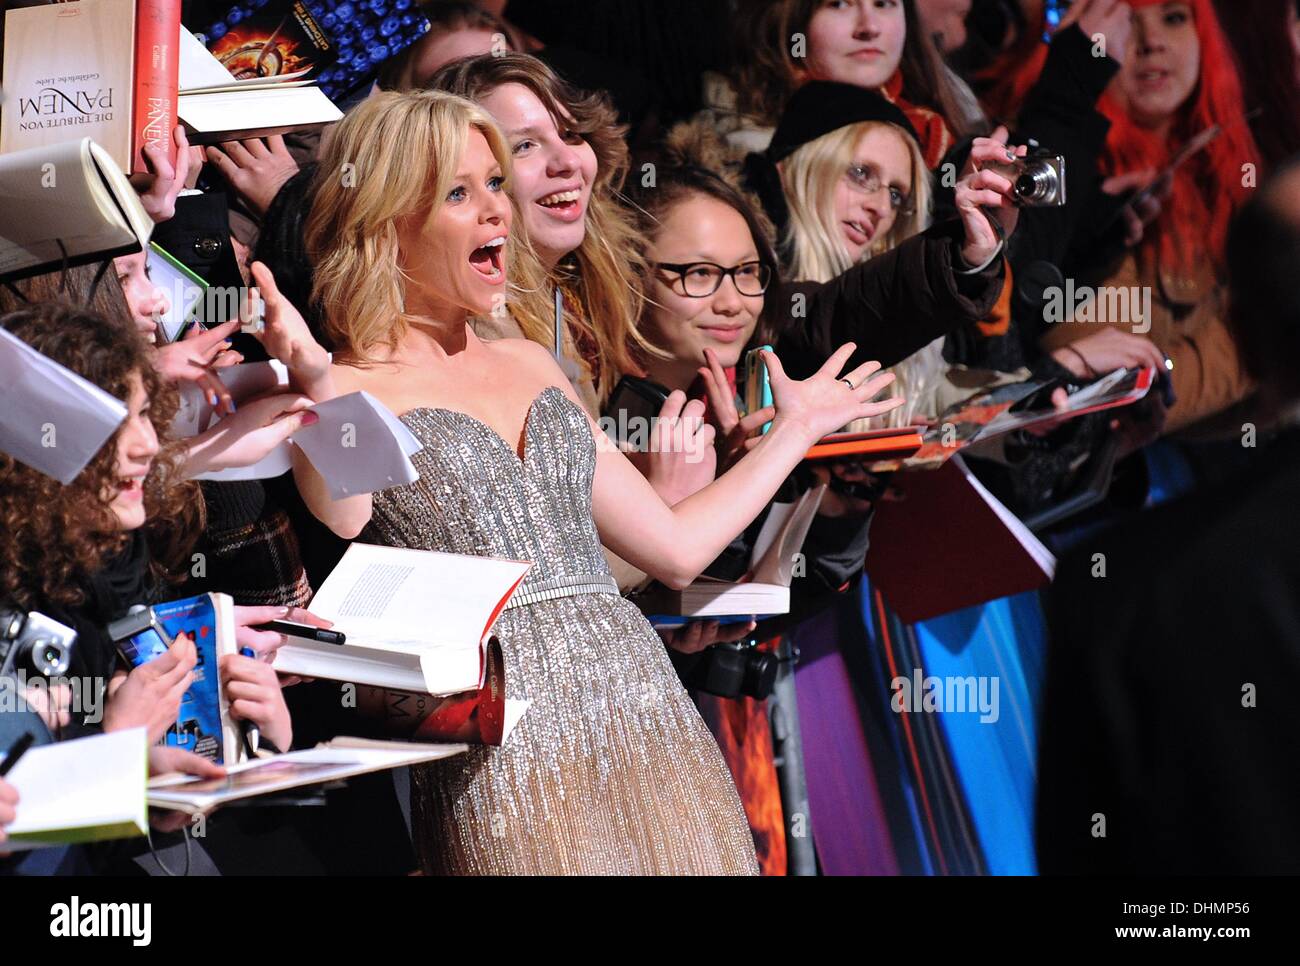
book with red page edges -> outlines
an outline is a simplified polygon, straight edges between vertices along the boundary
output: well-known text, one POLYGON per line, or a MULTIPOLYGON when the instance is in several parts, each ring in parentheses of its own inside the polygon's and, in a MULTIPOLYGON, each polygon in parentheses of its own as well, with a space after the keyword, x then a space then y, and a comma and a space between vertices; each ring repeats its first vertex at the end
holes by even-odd
POLYGON ((922 445, 926 426, 909 426, 855 433, 851 432, 831 434, 823 438, 805 454, 805 460, 839 459, 857 456, 868 456, 874 459, 904 459, 914 454, 922 445))
POLYGON ((417 727, 414 737, 419 741, 463 742, 500 746, 505 735, 506 709, 505 669, 501 645, 496 637, 492 637, 485 648, 486 669, 482 686, 477 690, 443 699, 417 727))
POLYGON ((149 172, 143 154, 144 147, 152 146, 164 151, 170 163, 175 166, 177 149, 171 134, 176 124, 179 75, 179 33, 181 21, 181 0, 137 0, 136 16, 134 96, 132 106, 132 174, 149 172))
POLYGON ((489 644, 492 626, 532 566, 531 562, 375 545, 353 542, 312 599, 311 610, 347 637, 344 644, 324 643, 290 634, 276 653, 275 668, 281 672, 421 695, 422 719, 437 702, 431 699, 457 696, 482 689, 489 674, 489 644))
POLYGON ((913 623, 993 600, 1046 586, 1054 575, 1055 559, 1039 540, 974 477, 959 456, 935 470, 897 473, 890 486, 896 496, 878 502, 864 570, 903 621, 913 623))
POLYGON ((493 635, 485 645, 485 668, 481 686, 476 689, 441 697, 418 693, 370 688, 358 689, 357 704, 364 716, 377 723, 385 738, 407 741, 438 743, 457 742, 501 746, 530 704, 528 700, 507 699, 505 666, 501 644, 493 635))

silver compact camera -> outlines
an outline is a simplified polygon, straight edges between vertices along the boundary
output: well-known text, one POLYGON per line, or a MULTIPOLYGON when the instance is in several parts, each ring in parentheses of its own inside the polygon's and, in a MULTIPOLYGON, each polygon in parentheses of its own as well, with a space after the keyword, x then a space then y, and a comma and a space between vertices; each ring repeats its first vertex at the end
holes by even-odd
POLYGON ((1018 159, 1007 165, 1006 175, 1013 181, 1013 192, 1019 205, 1026 207, 1060 207, 1066 205, 1066 174, 1064 157, 1042 152, 1018 159))
POLYGON ((17 676, 20 671, 29 677, 58 678, 67 673, 77 635, 74 630, 36 611, 28 613, 17 610, 0 609, 0 676, 17 676))

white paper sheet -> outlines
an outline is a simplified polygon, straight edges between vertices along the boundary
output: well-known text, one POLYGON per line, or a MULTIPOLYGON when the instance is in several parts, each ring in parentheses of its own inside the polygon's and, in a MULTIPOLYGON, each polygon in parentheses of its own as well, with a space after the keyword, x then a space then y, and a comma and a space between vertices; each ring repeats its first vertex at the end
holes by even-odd
POLYGON ((387 408, 367 392, 359 391, 311 407, 319 417, 319 422, 297 433, 293 439, 328 484, 331 497, 336 500, 413 482, 420 476, 408 457, 422 448, 418 440, 387 408))
POLYGON ((46 357, 9 332, 0 329, 0 450, 66 485, 78 475, 127 417, 127 405, 87 380, 46 357))

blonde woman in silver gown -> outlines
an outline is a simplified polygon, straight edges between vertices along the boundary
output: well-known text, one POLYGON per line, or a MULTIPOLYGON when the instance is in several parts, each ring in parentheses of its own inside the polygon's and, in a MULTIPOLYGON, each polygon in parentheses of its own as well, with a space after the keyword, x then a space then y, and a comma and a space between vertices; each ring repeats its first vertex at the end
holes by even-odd
MULTIPOLYGON (((298 452, 294 474, 309 509, 338 535, 387 545, 532 560, 535 566, 494 629, 504 648, 508 694, 533 703, 503 748, 474 748, 468 754, 413 771, 412 805, 417 849, 426 872, 465 874, 558 873, 755 874, 754 846, 736 791, 716 745, 676 677, 661 641, 635 607, 617 594, 600 543, 671 586, 685 586, 760 512, 814 440, 854 419, 885 413, 899 401, 871 402, 888 383, 874 362, 841 374, 851 346, 842 347, 815 377, 790 381, 769 356, 776 410, 772 428, 752 452, 713 484, 670 509, 591 421, 546 349, 526 340, 479 341, 467 321, 506 302, 517 312, 536 257, 510 231, 516 217, 504 188, 510 154, 489 117, 471 103, 438 91, 372 96, 338 124, 321 165, 307 236, 326 324, 339 349, 332 364, 261 265, 254 268, 267 307, 264 343, 290 369, 297 387, 319 401, 364 388, 380 400, 420 439, 419 481, 375 494, 331 501, 325 483, 298 452)), ((692 435, 705 459, 713 459, 710 432, 692 435)))

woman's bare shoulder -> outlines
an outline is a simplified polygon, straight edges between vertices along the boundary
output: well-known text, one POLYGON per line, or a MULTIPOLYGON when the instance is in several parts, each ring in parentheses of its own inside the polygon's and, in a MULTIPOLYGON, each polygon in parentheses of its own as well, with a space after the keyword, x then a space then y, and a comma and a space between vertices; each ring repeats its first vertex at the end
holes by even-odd
POLYGON ((501 363, 515 366, 522 373, 534 374, 542 381, 553 383, 564 378, 549 349, 531 340, 522 338, 505 338, 483 343, 488 352, 496 356, 501 363))

